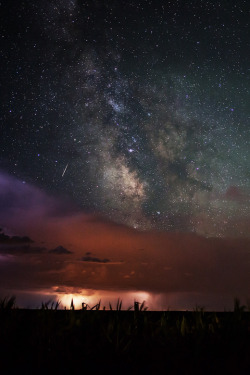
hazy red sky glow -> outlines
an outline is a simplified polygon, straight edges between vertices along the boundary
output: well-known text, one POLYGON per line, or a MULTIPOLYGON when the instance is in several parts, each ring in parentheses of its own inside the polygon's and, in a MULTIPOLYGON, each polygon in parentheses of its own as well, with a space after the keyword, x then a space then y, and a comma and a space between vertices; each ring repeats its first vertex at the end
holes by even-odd
POLYGON ((140 231, 108 221, 101 216, 83 213, 72 208, 69 203, 63 201, 63 197, 53 198, 29 184, 25 184, 5 174, 1 174, 0 196, 2 209, 0 215, 0 222, 4 233, 11 235, 28 236, 35 241, 28 249, 21 243, 9 246, 0 243, 0 295, 16 294, 18 303, 23 306, 37 307, 42 300, 59 299, 66 305, 73 295, 78 306, 84 300, 93 305, 101 298, 104 305, 109 300, 113 302, 119 297, 123 299, 125 306, 131 305, 134 299, 145 299, 150 309, 192 309, 197 304, 202 305, 209 309, 217 309, 232 308, 234 296, 240 297, 244 304, 250 296, 250 241, 246 238, 208 238, 192 233, 173 233, 149 231, 140 231), (61 245, 72 253, 70 254, 54 254, 47 251, 61 245))

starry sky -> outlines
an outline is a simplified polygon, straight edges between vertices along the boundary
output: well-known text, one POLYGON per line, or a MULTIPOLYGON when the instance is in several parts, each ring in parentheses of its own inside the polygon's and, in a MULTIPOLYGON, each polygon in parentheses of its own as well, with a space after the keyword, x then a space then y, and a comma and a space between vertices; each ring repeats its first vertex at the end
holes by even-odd
MULTIPOLYGON (((23 189, 26 185, 25 202, 28 202, 28 192, 40 202, 45 199, 47 208, 49 199, 59 198, 62 206, 60 213, 72 210, 141 232, 150 231, 192 233, 208 238, 247 238, 250 232, 250 129, 249 55, 250 49, 249 4, 247 0, 233 1, 136 1, 66 0, 20 1, 0 2, 1 16, 0 30, 1 74, 0 142, 1 226, 11 228, 9 217, 22 209, 23 189)), ((33 201, 25 206, 28 213, 35 207, 33 201)))
POLYGON ((26 182, 30 182, 54 194, 65 194, 85 210, 101 213, 113 220, 141 229, 185 230, 198 231, 213 235, 223 235, 227 230, 227 223, 214 231, 209 223, 207 229, 201 221, 211 222, 218 215, 220 220, 231 222, 235 215, 249 216, 249 204, 240 207, 243 200, 249 201, 250 176, 249 171, 249 120, 250 116, 249 71, 249 9, 247 1, 232 2, 194 1, 140 1, 62 1, 31 1, 2 3, 1 42, 1 125, 0 158, 1 168, 26 182))

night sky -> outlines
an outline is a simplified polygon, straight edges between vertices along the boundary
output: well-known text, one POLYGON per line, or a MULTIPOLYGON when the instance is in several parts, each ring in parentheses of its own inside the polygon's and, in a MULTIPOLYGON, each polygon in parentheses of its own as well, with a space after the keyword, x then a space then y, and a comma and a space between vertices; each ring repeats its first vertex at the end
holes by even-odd
MULTIPOLYGON (((126 236, 142 236, 152 238, 174 235, 182 243, 184 237, 226 241, 230 238, 247 241, 250 233, 250 114, 249 67, 250 45, 249 1, 124 1, 83 1, 71 0, 11 1, 0 3, 1 58, 0 157, 0 226, 8 233, 41 237, 31 224, 33 216, 40 230, 47 218, 56 214, 65 229, 65 216, 84 216, 103 225, 109 238, 121 231, 128 231, 126 236)), ((150 289, 142 284, 127 287, 142 290, 150 289)), ((237 260, 242 246, 233 244, 237 260)), ((51 241, 52 236, 43 233, 45 241, 51 241)), ((210 242, 211 252, 218 246, 210 242)), ((131 242, 125 240, 124 249, 131 242)), ((75 241, 66 239, 66 245, 75 241)), ((103 259, 107 255, 96 254, 103 259)))

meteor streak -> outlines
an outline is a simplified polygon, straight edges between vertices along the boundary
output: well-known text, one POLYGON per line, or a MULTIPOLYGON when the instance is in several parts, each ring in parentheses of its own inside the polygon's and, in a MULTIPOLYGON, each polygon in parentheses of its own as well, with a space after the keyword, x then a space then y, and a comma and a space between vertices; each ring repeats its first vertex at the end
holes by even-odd
POLYGON ((70 163, 68 163, 65 168, 62 174, 62 178, 63 177, 68 167, 68 164, 70 163))

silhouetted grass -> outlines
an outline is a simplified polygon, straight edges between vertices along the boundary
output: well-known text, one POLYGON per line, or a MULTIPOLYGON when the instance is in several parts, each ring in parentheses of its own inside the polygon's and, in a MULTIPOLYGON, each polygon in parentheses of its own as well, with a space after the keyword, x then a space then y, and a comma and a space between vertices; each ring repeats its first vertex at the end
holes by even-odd
POLYGON ((10 296, 12 297, 5 297, 2 299, 0 299, 0 310, 10 310, 14 308, 15 308, 16 297, 14 296, 10 296))
POLYGON ((59 302, 55 303, 50 301, 43 303, 41 309, 37 310, 16 309, 13 298, 0 301, 0 336, 1 374, 15 374, 19 373, 32 374, 52 373, 57 374, 74 374, 90 372, 94 374, 106 373, 113 374, 215 374, 247 374, 250 369, 250 314, 240 304, 239 300, 235 301, 234 311, 221 313, 206 312, 201 307, 189 312, 174 312, 170 311, 160 312, 145 311, 145 303, 134 303, 134 310, 126 311, 122 310, 122 301, 118 300, 114 307, 110 306, 110 310, 102 310, 101 301, 92 308, 84 304, 82 310, 75 310, 73 299, 69 310, 59 310, 59 302))

